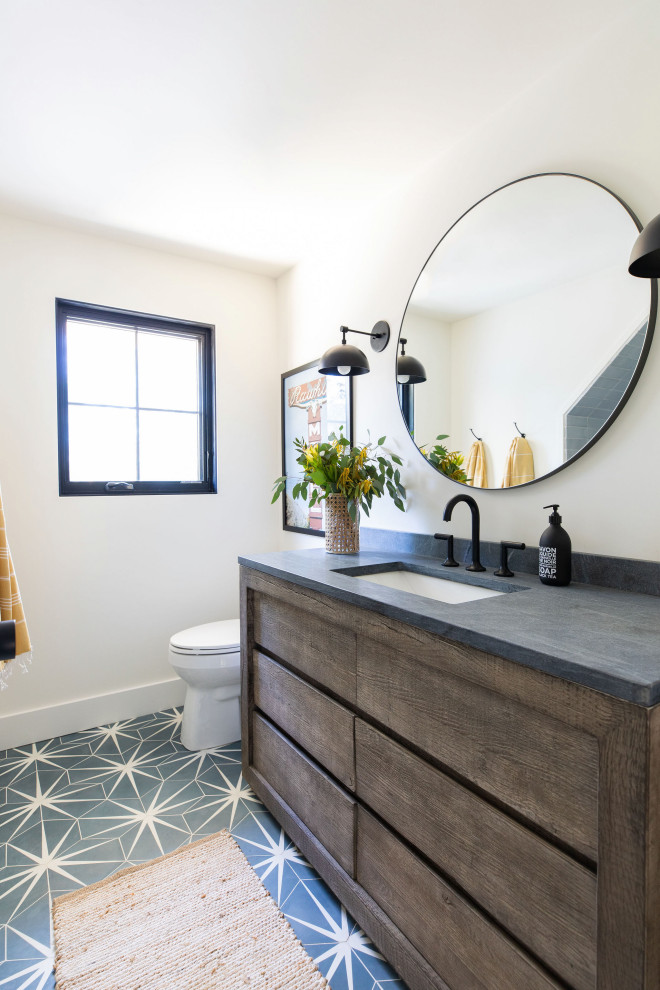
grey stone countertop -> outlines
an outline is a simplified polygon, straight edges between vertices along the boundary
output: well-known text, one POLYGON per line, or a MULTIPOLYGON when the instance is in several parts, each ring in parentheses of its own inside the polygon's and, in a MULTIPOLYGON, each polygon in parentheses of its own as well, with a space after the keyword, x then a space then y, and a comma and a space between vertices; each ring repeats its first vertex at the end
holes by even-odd
POLYGON ((239 557, 239 564, 251 568, 502 657, 587 686, 648 708, 660 701, 660 599, 651 595, 575 583, 558 588, 541 585, 536 575, 521 573, 511 579, 494 577, 491 569, 483 574, 471 574, 463 568, 444 568, 432 558, 402 552, 362 551, 354 555, 335 555, 320 549, 277 552, 239 557), (397 562, 421 572, 499 590, 516 588, 516 592, 459 604, 449 604, 357 579, 340 571, 370 566, 376 571, 397 562))

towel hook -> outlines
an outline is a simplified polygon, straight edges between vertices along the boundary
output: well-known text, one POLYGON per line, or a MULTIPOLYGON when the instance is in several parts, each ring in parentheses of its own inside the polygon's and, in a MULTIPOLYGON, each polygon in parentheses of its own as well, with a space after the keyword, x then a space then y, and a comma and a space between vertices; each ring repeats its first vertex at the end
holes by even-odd
POLYGON ((516 422, 514 420, 514 425, 521 437, 525 438, 526 436, 526 434, 521 431, 518 426, 516 422))
POLYGON ((469 427, 470 431, 477 441, 481 442, 482 440, 482 438, 478 437, 474 432, 472 428, 470 428, 469 427))

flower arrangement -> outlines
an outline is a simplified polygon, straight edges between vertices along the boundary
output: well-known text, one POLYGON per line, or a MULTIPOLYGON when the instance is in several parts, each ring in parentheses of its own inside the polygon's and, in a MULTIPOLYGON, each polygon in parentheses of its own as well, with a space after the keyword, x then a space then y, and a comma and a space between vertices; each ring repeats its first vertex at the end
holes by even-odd
POLYGON ((449 435, 438 435, 434 446, 429 449, 428 445, 419 448, 424 457, 440 471, 452 480, 467 483, 469 480, 462 466, 464 459, 462 454, 458 451, 449 452, 447 448, 440 442, 447 439, 449 435))
MULTIPOLYGON (((385 436, 381 437, 376 444, 370 443, 360 446, 352 446, 340 429, 339 436, 331 433, 328 442, 308 444, 301 438, 294 440, 294 446, 299 453, 296 462, 303 468, 303 479, 295 484, 292 493, 294 499, 301 498, 309 503, 310 508, 334 494, 345 496, 350 517, 355 523, 360 507, 368 517, 374 497, 380 498, 387 492, 401 511, 405 511, 406 490, 401 483, 399 468, 402 463, 398 455, 385 453, 382 446, 386 440, 385 436)), ((286 475, 275 480, 271 505, 285 491, 286 475)))

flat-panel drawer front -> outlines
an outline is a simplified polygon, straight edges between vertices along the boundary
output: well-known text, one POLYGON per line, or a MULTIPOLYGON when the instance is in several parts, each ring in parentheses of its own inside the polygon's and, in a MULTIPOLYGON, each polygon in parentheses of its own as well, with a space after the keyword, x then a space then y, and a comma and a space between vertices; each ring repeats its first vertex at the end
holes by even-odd
MULTIPOLYGON (((256 591, 253 599, 254 633, 255 644, 323 686, 351 702, 355 701, 356 659, 356 637, 354 633, 342 628, 339 608, 334 622, 321 615, 300 607, 293 602, 287 602, 256 591)), ((333 606, 338 607, 341 603, 332 602, 333 606)))
POLYGON ((463 889, 498 922, 572 986, 581 990, 591 990, 595 986, 596 954, 596 877, 593 873, 409 751, 358 719, 356 723, 357 796, 463 889))
POLYGON ((359 806, 357 837, 357 880, 437 972, 452 990, 559 990, 559 985, 548 973, 401 842, 361 806, 359 806))
POLYGON ((252 765, 268 782, 350 876, 354 876, 355 802, 312 761, 262 717, 255 713, 252 717, 252 765))
MULTIPOLYGON (((358 652, 358 707, 437 761, 592 860, 597 860, 598 743, 594 737, 467 679, 444 672, 431 654, 416 657, 361 637, 358 652)), ((443 650, 443 640, 438 637, 437 651, 443 650)))
POLYGON ((354 759, 354 714, 268 657, 255 650, 253 656, 254 703, 263 712, 347 788, 353 791, 355 784, 354 759))

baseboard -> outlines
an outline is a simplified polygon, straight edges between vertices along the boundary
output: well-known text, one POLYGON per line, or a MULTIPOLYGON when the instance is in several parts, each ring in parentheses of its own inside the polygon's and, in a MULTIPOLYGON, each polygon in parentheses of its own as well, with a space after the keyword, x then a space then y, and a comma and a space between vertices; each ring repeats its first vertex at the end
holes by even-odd
POLYGON ((0 751, 60 736, 124 719, 131 718, 180 705, 183 701, 185 693, 185 684, 179 677, 165 681, 158 682, 124 690, 76 700, 57 705, 0 716, 0 751))

